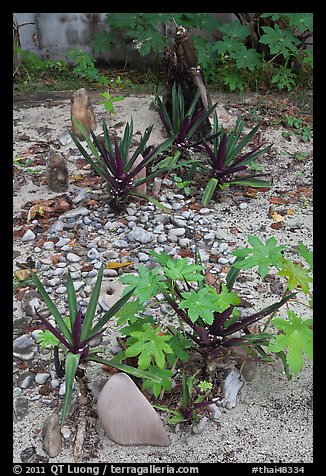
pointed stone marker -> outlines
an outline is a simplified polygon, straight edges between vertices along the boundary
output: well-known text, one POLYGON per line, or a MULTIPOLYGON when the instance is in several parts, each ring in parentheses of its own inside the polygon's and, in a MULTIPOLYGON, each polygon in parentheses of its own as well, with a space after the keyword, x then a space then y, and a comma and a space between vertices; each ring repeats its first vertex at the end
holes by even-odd
POLYGON ((123 373, 117 373, 110 378, 103 388, 98 397, 97 404, 97 412, 102 425, 110 439, 118 444, 130 446, 139 445, 168 446, 170 443, 162 422, 158 414, 128 375, 123 373))

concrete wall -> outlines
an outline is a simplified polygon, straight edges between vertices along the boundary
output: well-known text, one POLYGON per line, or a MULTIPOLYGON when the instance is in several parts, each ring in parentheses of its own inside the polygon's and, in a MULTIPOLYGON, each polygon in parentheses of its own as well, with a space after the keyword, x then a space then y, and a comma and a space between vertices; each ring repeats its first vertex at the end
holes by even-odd
MULTIPOLYGON (((96 53, 91 47, 91 41, 95 34, 108 29, 107 22, 106 13, 14 13, 19 25, 31 22, 35 24, 28 24, 21 26, 19 30, 22 49, 27 49, 34 53, 38 54, 45 59, 66 59, 65 56, 68 51, 75 48, 79 48, 101 60, 112 62, 123 62, 125 57, 124 49, 118 44, 109 51, 101 53, 96 53)), ((154 57, 140 57, 137 51, 130 45, 128 56, 128 63, 137 65, 140 61, 144 64, 151 62, 154 57)), ((224 22, 231 21, 236 17, 231 13, 215 13, 217 19, 224 22)))

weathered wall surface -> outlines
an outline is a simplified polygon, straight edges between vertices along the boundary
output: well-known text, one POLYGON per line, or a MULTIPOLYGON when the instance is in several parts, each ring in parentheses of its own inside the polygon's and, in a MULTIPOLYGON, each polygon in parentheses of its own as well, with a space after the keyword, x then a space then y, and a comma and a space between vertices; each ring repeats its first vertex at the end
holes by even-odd
MULTIPOLYGON (((55 59, 64 59, 67 52, 72 49, 79 48, 101 60, 106 60, 112 62, 120 62, 124 61, 125 53, 122 47, 118 44, 109 51, 100 54, 96 53, 91 47, 91 41, 95 34, 108 29, 107 24, 106 13, 14 13, 19 25, 26 23, 34 23, 21 26, 19 30, 22 49, 28 49, 44 58, 55 59)), ((145 63, 151 62, 153 58, 149 57, 141 58, 132 45, 128 54, 128 60, 130 64, 145 63)), ((232 13, 215 13, 217 19, 224 22, 232 21, 235 17, 232 13)))

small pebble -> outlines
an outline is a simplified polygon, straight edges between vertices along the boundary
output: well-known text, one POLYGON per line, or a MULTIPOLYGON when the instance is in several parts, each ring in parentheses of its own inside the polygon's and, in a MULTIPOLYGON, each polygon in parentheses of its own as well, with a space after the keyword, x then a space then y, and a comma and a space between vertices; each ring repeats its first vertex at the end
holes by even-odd
POLYGON ((33 232, 32 230, 27 230, 25 234, 23 235, 22 240, 23 241, 30 241, 35 239, 36 237, 36 236, 33 232))
POLYGON ((74 263, 75 262, 81 261, 79 260, 82 258, 74 253, 68 253, 67 256, 67 260, 74 263))

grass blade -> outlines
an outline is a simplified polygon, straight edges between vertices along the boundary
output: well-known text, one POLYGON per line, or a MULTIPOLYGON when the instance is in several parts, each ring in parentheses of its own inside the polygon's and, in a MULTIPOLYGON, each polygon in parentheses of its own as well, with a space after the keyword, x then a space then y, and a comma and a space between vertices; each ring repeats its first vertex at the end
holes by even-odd
POLYGON ((141 198, 143 198, 149 201, 159 208, 160 209, 165 212, 166 212, 170 211, 160 202, 154 198, 145 194, 140 193, 131 191, 133 192, 129 192, 129 195, 141 198))
POLYGON ((103 263, 99 270, 97 280, 94 288, 87 308, 82 330, 81 336, 81 340, 88 338, 90 333, 99 297, 100 291, 103 275, 103 263))
POLYGON ((214 178, 211 178, 208 182, 208 183, 203 194, 202 201, 203 205, 206 206, 207 206, 211 199, 213 195, 218 184, 218 179, 214 178))
POLYGON ((38 277, 34 272, 30 272, 35 285, 49 309, 61 331, 64 336, 69 343, 73 345, 71 334, 61 316, 57 308, 51 298, 45 290, 38 277))
POLYGON ((63 425, 67 414, 71 399, 72 391, 74 380, 75 375, 79 362, 80 358, 80 354, 68 353, 66 357, 65 367, 66 389, 63 407, 61 419, 61 425, 63 425))
POLYGON ((89 333, 89 337, 91 337, 100 332, 102 328, 110 318, 112 318, 129 299, 132 295, 135 289, 134 287, 132 290, 122 297, 106 312, 89 333))
POLYGON ((272 186, 272 182, 267 181, 254 178, 247 178, 245 177, 242 179, 229 180, 228 184, 235 184, 244 185, 252 187, 262 187, 269 188, 272 186))
POLYGON ((163 379, 157 375, 153 374, 149 371, 143 371, 137 368, 135 368, 117 361, 113 359, 111 360, 107 360, 100 357, 95 356, 91 355, 86 358, 86 360, 96 362, 113 367, 121 371, 134 376, 138 378, 145 379, 149 379, 156 383, 162 384, 163 379))
POLYGON ((75 288, 74 288, 72 279, 69 270, 68 272, 66 285, 67 289, 67 295, 69 310, 70 321, 71 325, 71 329, 73 329, 73 326, 74 322, 77 312, 77 301, 75 288))

